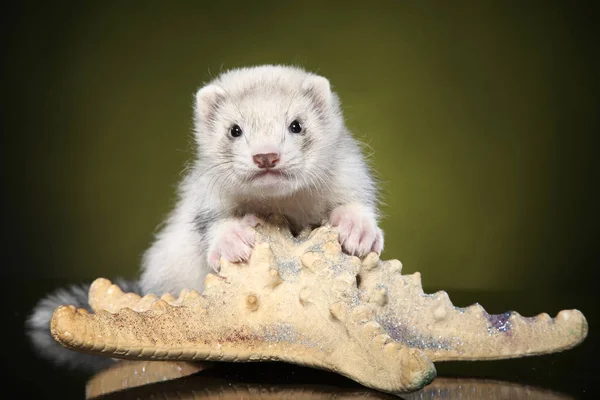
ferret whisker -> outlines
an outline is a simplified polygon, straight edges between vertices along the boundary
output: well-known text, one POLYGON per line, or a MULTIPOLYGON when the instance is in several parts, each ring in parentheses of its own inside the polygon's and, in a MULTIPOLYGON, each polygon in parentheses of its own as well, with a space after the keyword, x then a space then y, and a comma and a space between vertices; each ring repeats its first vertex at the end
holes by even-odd
POLYGON ((226 160, 209 166, 209 167, 204 169, 200 169, 200 171, 195 179, 196 181, 205 176, 209 173, 213 171, 215 169, 220 168, 225 165, 229 164, 233 164, 233 160, 226 160))

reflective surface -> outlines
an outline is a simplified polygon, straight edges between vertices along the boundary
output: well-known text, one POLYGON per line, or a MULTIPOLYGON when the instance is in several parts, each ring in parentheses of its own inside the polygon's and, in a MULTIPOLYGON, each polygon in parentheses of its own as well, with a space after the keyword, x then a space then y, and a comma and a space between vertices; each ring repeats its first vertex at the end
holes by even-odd
MULTIPOLYGON (((92 377, 86 385, 86 398, 119 399, 142 399, 154 397, 169 399, 193 398, 198 399, 271 399, 291 398, 298 399, 359 399, 363 398, 376 399, 392 399, 397 397, 364 388, 328 373, 285 365, 270 363, 258 366, 243 364, 228 365, 220 364, 204 365, 179 362, 156 362, 124 361, 102 371, 92 377)), ((512 382, 484 379, 440 377, 427 387, 417 392, 401 397, 410 400, 435 398, 450 399, 533 399, 564 400, 574 398, 566 394, 512 382)))
MULTIPOLYGON (((239 399, 293 398, 297 399, 352 398, 385 399, 394 397, 367 389, 345 378, 332 373, 278 363, 234 364, 207 363, 203 364, 156 362, 132 362, 104 363, 97 368, 57 366, 32 345, 23 328, 23 323, 30 309, 42 294, 68 282, 32 280, 8 281, 8 293, 11 305, 8 322, 3 330, 5 349, 4 360, 5 370, 3 379, 9 387, 14 385, 20 397, 34 397, 89 398, 129 399, 134 398, 216 398, 239 399)), ((478 302, 492 312, 515 310, 528 317, 545 311, 554 316, 559 309, 578 308, 586 315, 591 333, 581 346, 566 352, 544 356, 501 361, 437 363, 438 377, 433 383, 421 391, 403 397, 409 399, 449 398, 472 399, 575 399, 591 397, 593 392, 595 333, 597 314, 595 293, 554 293, 552 297, 531 295, 537 292, 533 288, 531 293, 479 293, 449 292, 454 304, 462 306, 478 302)))

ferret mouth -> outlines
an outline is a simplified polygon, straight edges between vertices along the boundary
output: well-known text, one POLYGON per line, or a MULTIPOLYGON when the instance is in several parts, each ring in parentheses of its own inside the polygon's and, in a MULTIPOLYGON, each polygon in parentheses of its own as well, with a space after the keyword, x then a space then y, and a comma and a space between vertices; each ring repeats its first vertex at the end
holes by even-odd
POLYGON ((285 172, 279 169, 273 169, 269 168, 267 169, 261 170, 256 172, 252 175, 251 179, 254 180, 271 177, 276 178, 285 176, 285 172))

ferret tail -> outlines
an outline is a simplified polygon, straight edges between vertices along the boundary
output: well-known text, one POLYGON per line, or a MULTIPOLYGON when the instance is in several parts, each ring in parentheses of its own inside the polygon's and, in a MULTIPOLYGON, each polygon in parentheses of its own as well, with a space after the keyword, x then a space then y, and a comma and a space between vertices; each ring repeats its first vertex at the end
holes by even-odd
MULTIPOLYGON (((54 310, 61 305, 73 305, 78 308, 83 308, 91 312, 88 300, 88 294, 91 284, 80 284, 58 289, 41 299, 35 306, 25 322, 25 329, 34 350, 41 357, 59 366, 93 372, 103 369, 114 362, 111 358, 107 357, 86 354, 67 349, 56 342, 53 338, 50 331, 50 323, 54 310)), ((138 282, 119 279, 114 282, 125 291, 140 293, 138 282)))

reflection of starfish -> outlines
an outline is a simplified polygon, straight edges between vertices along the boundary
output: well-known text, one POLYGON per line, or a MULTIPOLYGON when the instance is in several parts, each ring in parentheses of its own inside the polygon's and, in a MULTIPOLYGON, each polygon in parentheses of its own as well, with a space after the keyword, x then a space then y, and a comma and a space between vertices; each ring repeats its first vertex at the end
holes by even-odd
POLYGON ((86 399, 100 398, 104 400, 116 399, 184 399, 227 400, 249 399, 274 400, 292 398, 298 400, 322 400, 326 399, 353 400, 365 399, 382 400, 393 400, 399 397, 371 390, 347 380, 339 375, 329 374, 319 374, 316 370, 289 365, 283 368, 280 364, 265 365, 259 369, 240 364, 211 363, 207 365, 200 365, 196 363, 177 361, 127 361, 117 363, 91 377, 86 384, 86 399))
MULTIPOLYGON (((337 399, 341 400, 374 399, 384 400, 398 398, 344 382, 343 378, 338 382, 334 376, 312 374, 310 369, 299 369, 295 367, 282 368, 270 365, 260 369, 243 368, 241 364, 206 365, 180 361, 122 361, 96 374, 86 383, 86 398, 90 399, 100 397, 104 400, 113 400, 129 398, 144 399, 203 399, 207 400, 246 399, 260 399, 264 400, 292 398, 298 400, 337 399)), ((428 386, 416 392, 401 396, 407 400, 419 400, 436 398, 469 400, 484 399, 573 400, 569 395, 544 389, 511 382, 485 379, 438 377, 428 386)))
POLYGON ((125 294, 105 279, 97 279, 90 290, 90 302, 95 314, 63 305, 55 311, 51 324, 54 339, 68 348, 120 358, 165 360, 282 361, 330 370, 346 376, 366 386, 390 393, 403 393, 417 390, 430 382, 436 376, 432 361, 510 358, 565 350, 579 344, 587 334, 587 322, 578 310, 561 311, 554 320, 545 314, 525 319, 514 312, 492 317, 478 305, 462 308, 453 308, 446 293, 423 294, 419 274, 401 275, 399 261, 381 262, 374 253, 361 260, 341 253, 335 228, 322 227, 294 238, 285 228, 267 224, 258 228, 255 249, 248 263, 235 264, 222 261, 220 275, 208 274, 203 295, 193 291, 183 291, 179 297, 125 294))

